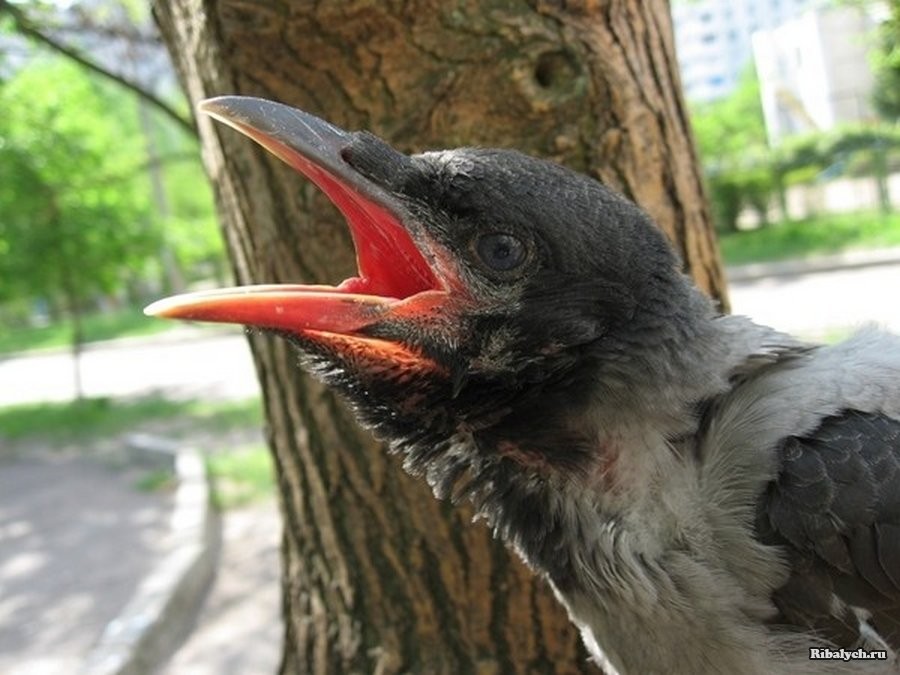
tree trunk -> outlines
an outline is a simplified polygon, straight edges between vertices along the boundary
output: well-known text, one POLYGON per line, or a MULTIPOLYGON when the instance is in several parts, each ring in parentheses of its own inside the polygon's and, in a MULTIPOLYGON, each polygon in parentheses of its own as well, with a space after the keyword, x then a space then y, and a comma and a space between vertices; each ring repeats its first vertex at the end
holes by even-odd
MULTIPOLYGON (((172 212, 165 186, 164 175, 157 144, 157 138, 149 105, 144 99, 138 98, 137 104, 139 123, 144 136, 148 162, 147 172, 149 176, 155 215, 164 222, 170 218, 172 212)), ((164 233, 160 247, 159 256, 161 271, 161 288, 164 294, 182 293, 187 289, 183 272, 174 248, 169 242, 164 233)))
POLYGON ((876 186, 880 212, 884 215, 889 215, 892 211, 892 206, 888 178, 889 171, 887 143, 883 138, 878 138, 873 142, 872 151, 873 170, 876 186))
MULTIPOLYGON (((680 95, 668 6, 663 0, 500 1, 346 1, 157 0, 155 13, 192 103, 209 96, 234 93, 272 98, 307 110, 348 129, 368 128, 406 151, 471 144, 515 147, 532 154, 548 156, 612 184, 639 202, 674 240, 688 270, 703 288, 724 302, 723 281, 684 106, 680 95)), ((332 395, 300 373, 287 343, 256 334, 250 338, 264 394, 269 438, 276 461, 285 529, 283 544, 283 606, 287 623, 282 672, 572 673, 590 671, 575 631, 545 585, 499 545, 482 524, 470 524, 471 512, 435 501, 425 485, 404 475, 398 460, 385 454, 332 395)), ((205 163, 214 185, 231 258, 238 282, 334 282, 355 272, 349 236, 335 211, 310 183, 232 130, 200 120, 205 163)))
POLYGON ((82 313, 83 309, 77 291, 71 281, 71 274, 65 274, 65 280, 64 292, 72 325, 70 344, 73 372, 73 388, 75 401, 81 401, 85 398, 82 378, 81 359, 84 342, 83 319, 82 313))
MULTIPOLYGON (((84 398, 84 393, 81 362, 84 340, 83 318, 84 302, 77 284, 77 273, 75 266, 78 259, 77 241, 71 241, 67 247, 64 242, 60 252, 58 269, 60 285, 68 317, 71 321, 70 350, 72 365, 74 401, 81 402, 84 398)), ((56 194, 48 187, 46 194, 51 215, 49 224, 56 236, 56 241, 65 242, 64 229, 62 225, 56 194)))

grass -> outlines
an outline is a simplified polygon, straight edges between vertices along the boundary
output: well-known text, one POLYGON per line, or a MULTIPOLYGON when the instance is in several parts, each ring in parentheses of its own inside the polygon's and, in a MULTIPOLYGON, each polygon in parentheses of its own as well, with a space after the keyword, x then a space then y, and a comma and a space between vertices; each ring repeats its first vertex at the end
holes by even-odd
MULTIPOLYGON (((153 334, 173 329, 174 323, 144 316, 140 309, 133 308, 119 311, 99 313, 86 316, 83 321, 84 341, 91 342, 124 337, 153 334)), ((0 332, 0 354, 42 348, 67 347, 72 343, 72 326, 70 321, 40 327, 18 328, 6 328, 0 332)))
POLYGON ((807 257, 836 253, 847 250, 873 248, 900 245, 900 213, 885 215, 877 213, 854 213, 850 214, 832 214, 810 219, 773 224, 759 229, 720 235, 720 246, 725 263, 729 265, 807 257))
POLYGON ((176 482, 175 477, 172 472, 164 469, 159 469, 146 472, 135 483, 135 488, 144 492, 162 492, 170 490, 175 486, 176 482))
MULTIPOLYGON (((220 449, 207 457, 207 467, 213 482, 213 502, 218 508, 223 509, 244 505, 271 495, 274 491, 274 476, 271 458, 265 446, 257 444, 235 448, 224 447, 230 442, 226 438, 229 431, 262 426, 262 407, 258 399, 234 402, 170 401, 159 396, 130 400, 96 398, 68 403, 49 403, 0 407, 0 440, 30 440, 51 446, 65 442, 78 441, 88 444, 94 439, 106 438, 154 424, 165 423, 166 433, 175 436, 209 432, 211 446, 220 449)), ((134 484, 136 489, 151 492, 171 489, 174 479, 170 471, 152 470, 139 475, 134 484)))
MULTIPOLYGON (((221 511, 242 506, 270 497, 275 491, 274 468, 270 453, 263 444, 255 444, 225 452, 209 455, 205 459, 207 471, 211 479, 212 487, 211 498, 214 506, 221 511)), ((171 491, 175 484, 175 477, 170 471, 159 469, 146 472, 135 481, 135 489, 147 492, 171 491)))
POLYGON ((118 400, 106 398, 91 398, 73 402, 29 404, 0 408, 0 437, 9 439, 38 438, 50 441, 107 436, 135 429, 144 423, 163 420, 187 420, 194 429, 224 432, 243 427, 262 426, 261 404, 258 399, 234 402, 172 401, 155 396, 136 399, 118 400))
POLYGON ((271 456, 264 445, 254 445, 231 452, 212 455, 207 457, 206 464, 213 483, 213 502, 218 509, 226 509, 244 505, 267 497, 274 493, 275 486, 274 471, 271 456))
POLYGON ((184 404, 157 397, 149 397, 128 401, 121 401, 105 398, 90 398, 72 402, 28 404, 0 408, 0 436, 12 440, 33 437, 38 437, 49 441, 109 435, 126 431, 147 420, 171 417, 184 413, 184 404))

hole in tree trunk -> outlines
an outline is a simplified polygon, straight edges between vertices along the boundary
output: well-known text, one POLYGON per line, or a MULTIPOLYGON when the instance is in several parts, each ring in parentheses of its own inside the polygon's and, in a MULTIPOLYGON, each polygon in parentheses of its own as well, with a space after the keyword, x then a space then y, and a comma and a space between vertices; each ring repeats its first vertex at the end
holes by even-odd
POLYGON ((574 87, 581 72, 577 62, 570 52, 563 50, 544 52, 538 58, 534 68, 534 80, 541 89, 562 93, 574 87))

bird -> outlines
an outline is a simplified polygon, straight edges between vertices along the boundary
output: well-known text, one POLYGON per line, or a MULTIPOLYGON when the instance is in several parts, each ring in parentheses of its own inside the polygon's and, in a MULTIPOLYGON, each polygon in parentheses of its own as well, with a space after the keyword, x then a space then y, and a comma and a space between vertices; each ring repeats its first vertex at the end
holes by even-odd
POLYGON ((725 314, 689 280, 665 235, 638 206, 599 180, 510 149, 466 148, 405 154, 366 130, 350 132, 288 105, 257 98, 227 95, 200 103, 201 110, 253 139, 315 183, 344 214, 355 246, 359 273, 334 286, 269 284, 184 294, 155 302, 145 312, 158 317, 243 324, 283 336, 297 347, 304 367, 347 399, 360 421, 401 456, 405 470, 427 481, 437 498, 470 502, 496 535, 550 585, 579 631, 593 660, 610 674, 897 673, 900 644, 900 338, 870 326, 834 346, 808 343, 738 315, 725 314))

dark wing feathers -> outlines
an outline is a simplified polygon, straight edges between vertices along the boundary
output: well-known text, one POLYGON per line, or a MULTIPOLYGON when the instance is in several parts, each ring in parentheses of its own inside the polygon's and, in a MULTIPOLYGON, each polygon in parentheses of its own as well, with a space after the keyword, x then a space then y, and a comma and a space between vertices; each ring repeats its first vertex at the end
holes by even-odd
MULTIPOLYGON (((875 527, 878 540, 883 544, 879 550, 881 565, 892 582, 896 587, 900 588, 900 565, 892 565, 891 560, 895 563, 900 560, 900 525, 888 523, 877 523, 875 527)), ((894 487, 900 494, 900 484, 894 487)))
POLYGON ((786 438, 779 449, 781 463, 778 475, 767 487, 758 507, 758 533, 763 542, 785 548, 792 566, 792 577, 773 597, 784 621, 814 627, 842 646, 860 639, 846 605, 870 611, 875 629, 895 648, 900 650, 900 421, 882 414, 848 411, 825 419, 817 429, 806 436, 786 438), (832 593, 842 601, 836 604, 832 593))

